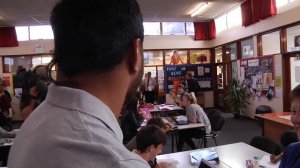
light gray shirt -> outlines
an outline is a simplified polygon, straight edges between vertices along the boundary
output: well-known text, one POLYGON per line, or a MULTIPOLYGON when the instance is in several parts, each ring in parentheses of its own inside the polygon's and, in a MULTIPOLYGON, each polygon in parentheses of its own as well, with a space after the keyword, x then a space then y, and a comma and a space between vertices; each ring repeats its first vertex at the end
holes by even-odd
POLYGON ((88 93, 82 90, 65 87, 50 85, 47 96, 45 101, 32 112, 22 126, 14 143, 10 151, 8 163, 8 168, 94 168, 98 167, 105 168, 149 168, 148 163, 136 155, 125 148, 122 143, 123 135, 116 119, 111 110, 100 100, 88 93))
POLYGON ((207 134, 211 133, 211 125, 209 120, 206 114, 203 110, 202 107, 201 107, 197 104, 191 104, 187 107, 186 108, 186 116, 189 117, 196 117, 197 122, 199 123, 203 123, 205 126, 205 131, 207 134))

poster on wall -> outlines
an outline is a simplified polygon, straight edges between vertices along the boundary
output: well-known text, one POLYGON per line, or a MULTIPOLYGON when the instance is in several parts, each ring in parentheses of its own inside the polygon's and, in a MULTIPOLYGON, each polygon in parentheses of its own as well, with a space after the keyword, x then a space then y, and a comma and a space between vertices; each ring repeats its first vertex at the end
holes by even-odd
POLYGON ((294 37, 294 41, 295 47, 299 47, 300 45, 300 35, 294 37))
POLYGON ((166 65, 164 68, 165 76, 164 74, 165 81, 165 92, 169 94, 169 90, 174 88, 176 90, 179 84, 181 83, 185 83, 186 81, 185 75, 188 73, 192 75, 199 85, 199 90, 197 91, 205 91, 213 89, 212 88, 211 82, 212 84, 212 75, 211 71, 212 67, 210 64, 200 65, 195 64, 193 65, 166 65))
POLYGON ((263 57, 247 59, 244 59, 240 61, 240 66, 241 72, 240 76, 242 77, 242 85, 248 89, 251 95, 251 100, 256 99, 260 100, 262 96, 263 97, 267 98, 266 99, 270 100, 274 97, 275 89, 274 69, 273 60, 273 56, 266 56, 268 57, 263 57))

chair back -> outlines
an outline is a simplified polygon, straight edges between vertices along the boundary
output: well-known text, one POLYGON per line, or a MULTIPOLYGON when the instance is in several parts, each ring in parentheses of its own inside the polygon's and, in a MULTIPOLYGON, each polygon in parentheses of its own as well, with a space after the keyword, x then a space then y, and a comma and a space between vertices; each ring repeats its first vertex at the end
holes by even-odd
POLYGON ((209 119, 211 123, 212 130, 213 132, 217 132, 221 131, 223 127, 225 122, 225 118, 220 114, 219 115, 217 114, 214 115, 209 118, 209 119))
POLYGON ((255 137, 251 140, 250 145, 254 147, 264 151, 271 154, 275 155, 279 155, 282 152, 281 149, 280 145, 275 142, 272 140, 264 137, 258 136, 255 137))
POLYGON ((206 113, 208 118, 210 119, 212 116, 217 115, 221 115, 221 112, 217 109, 207 109, 209 110, 205 110, 205 114, 206 113))

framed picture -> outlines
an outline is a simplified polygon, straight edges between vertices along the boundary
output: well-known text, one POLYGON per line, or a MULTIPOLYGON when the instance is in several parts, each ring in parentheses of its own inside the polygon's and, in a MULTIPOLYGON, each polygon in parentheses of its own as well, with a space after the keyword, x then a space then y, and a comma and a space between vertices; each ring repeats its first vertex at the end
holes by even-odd
POLYGON ((296 36, 294 38, 295 47, 299 47, 300 45, 300 35, 296 36))

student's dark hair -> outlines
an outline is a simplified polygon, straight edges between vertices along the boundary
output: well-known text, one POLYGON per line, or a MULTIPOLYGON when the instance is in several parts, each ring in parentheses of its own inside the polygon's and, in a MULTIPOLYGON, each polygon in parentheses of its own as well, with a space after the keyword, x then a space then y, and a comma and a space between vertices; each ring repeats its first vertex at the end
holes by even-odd
POLYGON ((125 110, 133 111, 136 112, 137 110, 138 99, 136 97, 132 97, 128 103, 126 104, 125 105, 125 110))
POLYGON ((298 85, 291 91, 290 96, 290 100, 293 100, 295 98, 300 98, 300 84, 298 85))
POLYGON ((286 131, 288 132, 284 132, 281 136, 280 141, 283 147, 285 148, 289 145, 293 143, 298 142, 298 137, 295 131, 286 131))
POLYGON ((58 68, 66 77, 71 77, 83 72, 96 73, 104 73, 110 71, 117 65, 122 62, 132 46, 135 39, 140 38, 143 42, 143 23, 141 14, 138 3, 134 0, 88 0, 84 1, 80 0, 62 0, 53 8, 51 15, 51 23, 54 35, 55 46, 53 64, 58 64, 58 68))
POLYGON ((159 117, 154 117, 152 118, 147 121, 147 125, 154 125, 159 127, 160 128, 165 128, 166 126, 166 125, 163 120, 159 117))
POLYGON ((167 137, 165 133, 158 127, 153 125, 148 125, 150 126, 146 126, 140 129, 136 136, 136 144, 137 150, 138 150, 143 153, 146 152, 147 148, 151 146, 151 145, 155 145, 153 146, 156 147, 161 144, 164 145, 165 145, 167 141, 167 137))

